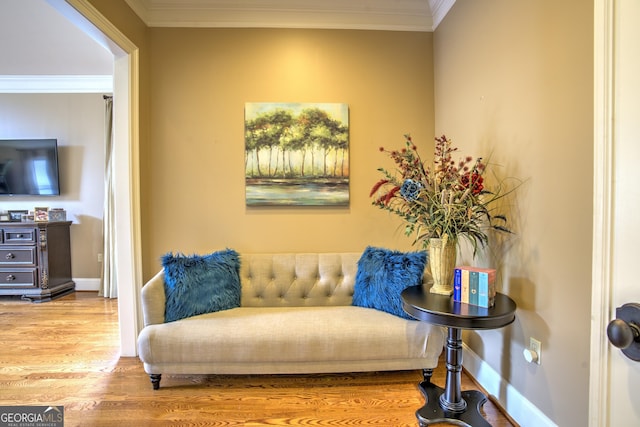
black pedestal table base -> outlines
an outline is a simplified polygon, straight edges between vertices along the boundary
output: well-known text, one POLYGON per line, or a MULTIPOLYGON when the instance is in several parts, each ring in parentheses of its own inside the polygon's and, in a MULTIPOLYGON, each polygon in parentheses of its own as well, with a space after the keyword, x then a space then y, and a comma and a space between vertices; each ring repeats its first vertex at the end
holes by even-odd
POLYGON ((480 412, 481 407, 487 400, 486 395, 476 390, 462 391, 461 396, 467 404, 466 409, 462 412, 453 412, 444 410, 439 403, 440 397, 444 392, 444 389, 426 381, 419 385, 421 391, 425 397, 426 401, 425 405, 415 413, 421 427, 444 422, 466 427, 491 427, 491 424, 484 419, 480 412))

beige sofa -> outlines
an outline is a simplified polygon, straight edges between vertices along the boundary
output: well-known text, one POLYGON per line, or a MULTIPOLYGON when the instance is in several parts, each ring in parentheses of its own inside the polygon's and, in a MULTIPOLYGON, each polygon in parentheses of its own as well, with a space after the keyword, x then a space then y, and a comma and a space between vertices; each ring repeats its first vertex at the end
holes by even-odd
POLYGON ((139 355, 155 389, 159 389, 161 374, 280 374, 346 372, 423 369, 427 380, 436 365, 444 344, 445 334, 441 327, 403 318, 383 311, 351 305, 360 253, 326 253, 322 254, 240 254, 241 307, 194 316, 171 322, 164 323, 165 294, 162 270, 142 288, 142 306, 145 325, 138 338, 139 355))

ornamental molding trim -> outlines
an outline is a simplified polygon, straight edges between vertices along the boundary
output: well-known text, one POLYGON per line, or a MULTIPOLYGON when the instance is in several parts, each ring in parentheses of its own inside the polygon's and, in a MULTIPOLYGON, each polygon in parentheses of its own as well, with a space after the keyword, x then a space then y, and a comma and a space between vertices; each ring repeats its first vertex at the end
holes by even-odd
POLYGON ((453 6, 456 0, 429 0, 429 6, 431 11, 432 17, 432 31, 434 31, 442 21, 453 6))
POLYGON ((101 93, 105 94, 113 92, 113 76, 109 75, 4 75, 0 75, 0 93, 101 93))
POLYGON ((150 27, 200 27, 223 28, 299 28, 322 29, 347 29, 430 32, 435 30, 456 0, 369 0, 362 2, 339 0, 270 0, 266 3, 253 0, 125 0, 135 13, 150 27))

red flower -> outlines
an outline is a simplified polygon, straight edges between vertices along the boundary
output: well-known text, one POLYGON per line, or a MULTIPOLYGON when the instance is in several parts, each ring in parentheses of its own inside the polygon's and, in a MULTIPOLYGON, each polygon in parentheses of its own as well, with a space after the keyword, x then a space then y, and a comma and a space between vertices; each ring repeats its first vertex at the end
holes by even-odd
POLYGON ((471 188, 472 194, 477 195, 481 193, 483 189, 483 182, 484 180, 482 176, 476 172, 468 173, 461 176, 461 183, 464 188, 471 188))
POLYGON ((399 191, 401 187, 397 186, 395 186, 384 198, 384 203, 387 204, 389 203, 391 199, 395 194, 395 193, 399 191))
POLYGON ((373 196, 378 190, 381 186, 389 182, 390 181, 386 179, 382 179, 375 184, 371 190, 370 193, 369 197, 373 196))

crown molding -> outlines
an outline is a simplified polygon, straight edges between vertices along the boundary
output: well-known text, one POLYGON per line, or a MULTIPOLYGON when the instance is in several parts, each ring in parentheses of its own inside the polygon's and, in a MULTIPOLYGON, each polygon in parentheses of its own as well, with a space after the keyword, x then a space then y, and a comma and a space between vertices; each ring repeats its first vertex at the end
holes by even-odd
POLYGON ((429 0, 429 5, 432 16, 432 31, 434 31, 442 21, 453 6, 456 0, 429 0))
POLYGON ((64 76, 58 75, 0 75, 0 93, 113 93, 113 76, 109 75, 68 75, 64 76))
POLYGON ((429 32, 435 30, 456 0, 369 0, 362 2, 339 0, 269 0, 268 2, 253 0, 125 0, 134 12, 150 27, 201 27, 224 28, 299 28, 322 29, 349 29, 403 31, 422 31, 429 32))

